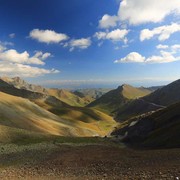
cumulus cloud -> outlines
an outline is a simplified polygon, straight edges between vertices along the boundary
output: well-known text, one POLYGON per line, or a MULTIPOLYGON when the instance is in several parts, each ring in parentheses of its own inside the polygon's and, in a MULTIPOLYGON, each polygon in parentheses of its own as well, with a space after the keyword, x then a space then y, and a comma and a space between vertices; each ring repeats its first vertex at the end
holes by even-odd
POLYGON ((178 32, 180 31, 180 24, 174 23, 170 24, 172 25, 167 25, 158 27, 151 30, 147 29, 143 29, 140 33, 140 41, 143 41, 147 39, 148 40, 154 37, 154 36, 158 36, 158 40, 161 41, 163 41, 169 39, 169 38, 173 33, 178 32))
POLYGON ((34 57, 39 58, 43 60, 48 59, 46 58, 52 57, 51 53, 48 52, 44 53, 40 51, 35 51, 35 53, 34 57))
POLYGON ((145 58, 146 57, 144 57, 140 54, 136 52, 132 52, 130 53, 125 57, 118 60, 115 60, 114 63, 131 63, 129 62, 134 63, 140 63, 144 62, 145 58))
MULTIPOLYGON (((146 58, 140 54, 136 52, 132 52, 130 53, 125 57, 118 60, 115 60, 114 63, 168 63, 180 60, 180 56, 178 55, 180 51, 180 46, 179 44, 175 44, 177 45, 174 45, 166 47, 166 51, 162 50, 160 50, 159 55, 153 55, 149 57, 146 58)), ((162 48, 158 48, 161 49, 162 49, 166 46, 161 45, 157 45, 162 48)))
POLYGON ((15 38, 15 33, 12 33, 10 34, 9 35, 10 38, 15 38))
POLYGON ((176 53, 179 51, 180 51, 180 44, 176 44, 171 46, 171 50, 176 53))
POLYGON ((6 47, 1 44, 0 45, 0 52, 4 51, 6 48, 6 47))
POLYGON ((58 33, 52 30, 44 30, 34 29, 30 32, 29 36, 33 39, 36 39, 37 41, 49 44, 50 43, 59 43, 59 42, 67 40, 69 37, 65 34, 61 33, 58 33))
POLYGON ((91 47, 91 43, 92 43, 90 38, 83 38, 79 39, 73 39, 70 41, 64 44, 64 47, 69 47, 71 52, 72 51, 75 49, 87 49, 90 45, 91 47))
POLYGON ((36 51, 34 55, 32 56, 26 51, 25 51, 21 53, 18 52, 14 49, 9 49, 2 47, 2 49, 0 44, 0 75, 3 76, 14 76, 31 77, 35 77, 47 74, 58 73, 59 73, 59 71, 54 69, 47 69, 31 66, 30 65, 30 64, 37 65, 43 65, 45 64, 44 60, 52 56, 51 53, 45 52, 47 53, 44 53, 40 51, 36 51))
POLYGON ((21 53, 18 52, 14 49, 8 49, 10 50, 0 51, 0 60, 2 61, 6 61, 15 63, 28 64, 33 64, 42 65, 46 64, 42 61, 44 60, 51 56, 51 54, 46 52, 47 53, 37 52, 36 52, 34 56, 30 56, 28 52, 26 51, 25 51, 21 53))
POLYGON ((158 49, 166 49, 170 46, 167 45, 164 45, 160 44, 155 47, 158 49))
POLYGON ((54 69, 49 70, 47 69, 35 67, 33 67, 29 65, 20 64, 16 63, 6 62, 0 62, 0 74, 3 76, 13 76, 30 77, 34 77, 41 76, 46 74, 59 73, 59 71, 54 69))
POLYGON ((171 54, 175 54, 180 52, 180 44, 176 44, 169 46, 171 45, 167 46, 169 45, 164 45, 160 44, 155 47, 158 49, 166 49, 166 52, 168 50, 171 54))
POLYGON ((137 1, 131 0, 123 0, 120 4, 120 6, 118 14, 119 18, 123 21, 126 20, 131 24, 135 25, 145 23, 151 22, 155 23, 160 22, 167 16, 171 14, 180 14, 180 1, 178 0, 168 1, 170 0, 159 0, 161 1, 153 0, 148 1, 142 0, 135 0, 137 1))
POLYGON ((106 14, 101 18, 103 19, 99 20, 99 27, 102 28, 106 28, 115 27, 117 25, 118 17, 116 16, 111 16, 107 14, 106 14))
POLYGON ((151 0, 147 1, 143 0, 122 0, 124 1, 120 1, 120 5, 117 14, 110 16, 112 15, 105 14, 99 21, 99 27, 102 28, 106 28, 115 27, 118 23, 119 22, 126 21, 130 24, 133 25, 137 25, 150 22, 155 23, 163 21, 168 15, 175 14, 180 14, 180 1, 178 0, 168 1, 170 0, 151 0))
POLYGON ((12 46, 15 45, 11 42, 5 42, 7 41, 4 42, 0 41, 0 52, 1 52, 7 49, 7 46, 12 46))
POLYGON ((146 59, 146 63, 165 63, 172 62, 180 60, 180 57, 175 57, 174 58, 173 53, 164 51, 160 51, 160 55, 158 56, 152 56, 146 59))
POLYGON ((117 29, 109 32, 108 31, 104 32, 100 31, 102 32, 96 32, 94 36, 95 37, 99 40, 105 40, 120 41, 126 41, 126 35, 128 34, 129 30, 123 29, 117 29))

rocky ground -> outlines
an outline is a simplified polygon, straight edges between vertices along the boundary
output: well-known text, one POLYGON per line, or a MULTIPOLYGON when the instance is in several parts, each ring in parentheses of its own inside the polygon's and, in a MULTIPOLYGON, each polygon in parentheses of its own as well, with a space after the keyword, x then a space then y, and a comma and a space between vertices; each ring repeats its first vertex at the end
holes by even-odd
POLYGON ((178 180, 180 177, 180 149, 152 150, 137 150, 131 149, 121 146, 114 145, 82 144, 75 145, 73 144, 55 144, 41 143, 41 144, 17 146, 18 145, 0 145, 0 179, 47 179, 93 179, 133 179, 174 179, 178 180))

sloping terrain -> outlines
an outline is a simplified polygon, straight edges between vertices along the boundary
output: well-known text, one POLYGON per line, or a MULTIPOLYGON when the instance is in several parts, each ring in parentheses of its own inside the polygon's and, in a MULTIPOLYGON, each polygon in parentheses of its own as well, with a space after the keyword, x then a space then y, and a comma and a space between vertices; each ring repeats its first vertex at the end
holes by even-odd
POLYGON ((95 100, 96 99, 100 98, 102 95, 110 91, 111 90, 113 89, 107 88, 91 88, 87 89, 78 89, 72 92, 75 94, 81 97, 89 97, 95 100))
POLYGON ((43 93, 47 94, 47 89, 43 87, 38 85, 30 84, 25 81, 19 77, 10 78, 8 77, 1 77, 0 79, 9 84, 14 86, 15 87, 19 89, 24 89, 30 91, 42 93, 45 94, 43 93))
POLYGON ((164 106, 153 104, 155 103, 150 103, 146 101, 141 98, 139 99, 133 100, 125 104, 125 105, 120 108, 119 109, 117 113, 114 118, 118 121, 121 122, 128 119, 133 117, 139 115, 152 111, 158 110, 159 109, 164 108, 164 106))
POLYGON ((87 129, 88 128, 94 131, 95 132, 93 136, 96 135, 103 135, 103 136, 108 134, 116 124, 116 123, 113 119, 113 118, 106 114, 102 112, 97 110, 84 107, 80 107, 64 106, 58 106, 57 102, 56 104, 45 103, 43 100, 36 100, 35 103, 47 110, 51 112, 56 115, 65 120, 72 126, 76 126, 87 129))
POLYGON ((153 86, 145 88, 153 92, 154 91, 155 91, 162 88, 163 87, 165 86, 153 86))
POLYGON ((175 81, 161 88, 149 95, 143 98, 145 100, 149 102, 150 102, 161 105, 167 106, 180 101, 180 80, 176 80, 178 81, 175 81))
POLYGON ((143 97, 135 100, 126 104, 122 107, 119 108, 116 115, 115 114, 115 119, 118 121, 123 121, 132 117, 138 115, 151 111, 157 110, 172 104, 180 101, 180 80, 177 80, 165 86, 159 88, 155 91, 146 96, 143 97))
POLYGON ((38 104, 43 106, 41 107, 26 99, 6 94, 1 92, 0 95, 0 125, 6 126, 19 129, 24 129, 29 131, 41 133, 52 134, 67 136, 94 136, 103 135, 107 134, 115 123, 112 118, 100 112, 89 110, 85 115, 83 110, 74 110, 74 115, 77 114, 73 119, 73 114, 69 113, 71 110, 70 106, 63 106, 58 99, 56 103, 53 98, 53 100, 49 99, 47 103, 44 99, 37 99, 33 101, 38 104), (58 116, 48 111, 52 110, 56 109, 58 116), (65 113, 58 113, 65 109, 65 113), (67 118, 65 119, 59 118, 63 116, 67 118), (65 108, 69 107, 69 109, 65 108), (79 114, 76 113, 79 112, 79 114))
POLYGON ((115 135, 120 135, 123 140, 131 144, 137 144, 141 146, 150 147, 180 147, 180 110, 180 103, 178 103, 165 108, 164 108, 153 113, 150 113, 144 114, 128 120, 120 124, 118 128, 111 134, 115 135))
POLYGON ((102 96, 98 99, 88 105, 87 107, 92 107, 107 113, 109 114, 113 114, 115 112, 121 107, 123 106, 128 102, 133 99, 135 99, 146 95, 150 93, 151 92, 146 89, 136 88, 129 85, 122 85, 117 88, 118 89, 112 90, 102 96))
POLYGON ((1 77, 0 80, 0 90, 6 93, 22 97, 30 99, 45 98, 51 98, 52 101, 53 97, 56 102, 58 98, 61 102, 63 102, 71 106, 84 106, 89 103, 88 99, 84 98, 83 99, 67 90, 61 89, 48 89, 41 86, 30 84, 18 77, 12 78, 5 77, 1 77))
POLYGON ((71 134, 71 126, 67 125, 66 121, 61 119, 55 115, 45 110, 28 100, 19 97, 13 96, 0 92, 0 125, 3 125, 15 128, 23 129, 35 132, 52 134, 61 135, 66 135, 71 134))
POLYGON ((78 96, 74 94, 67 90, 61 89, 49 89, 47 90, 49 95, 53 96, 69 105, 73 106, 77 106, 81 107, 86 105, 88 102, 85 101, 85 100, 78 96))
POLYGON ((49 95, 37 92, 30 91, 25 89, 19 89, 15 87, 15 86, 8 83, 0 79, 0 91, 11 95, 20 97, 28 99, 31 101, 36 103, 40 101, 41 102, 43 102, 44 106, 52 106, 54 105, 59 107, 68 107, 69 105, 61 101, 60 100, 53 96, 49 96, 49 95))

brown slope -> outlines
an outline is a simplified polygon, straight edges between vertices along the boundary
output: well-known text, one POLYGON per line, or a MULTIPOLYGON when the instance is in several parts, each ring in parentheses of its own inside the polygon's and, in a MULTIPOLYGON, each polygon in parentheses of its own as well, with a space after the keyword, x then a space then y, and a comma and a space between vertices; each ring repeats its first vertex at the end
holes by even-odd
POLYGON ((141 88, 136 88, 129 85, 124 84, 124 85, 118 87, 117 89, 113 90, 110 91, 102 96, 98 99, 88 105, 87 107, 92 107, 108 113, 108 114, 112 114, 117 111, 117 110, 123 106, 128 102, 133 99, 135 99, 146 95, 151 92, 150 91, 139 89, 141 88))
POLYGON ((0 81, 0 90, 9 94, 25 98, 30 100, 35 103, 42 108, 52 112, 56 114, 56 111, 58 116, 58 117, 67 119, 63 122, 67 125, 70 126, 72 130, 72 134, 79 136, 83 136, 104 135, 110 130, 111 126, 116 123, 112 120, 112 118, 102 113, 101 113, 99 117, 99 112, 95 111, 93 112, 89 110, 77 109, 74 110, 73 107, 70 106, 53 96, 48 96, 48 95, 30 91, 23 89, 18 89, 11 85, 1 80, 0 81), (90 119, 92 121, 88 122, 84 122, 90 119), (110 127, 109 130, 105 127, 110 127), (72 116, 73 114, 75 118, 72 116), (94 112, 94 115, 90 115, 93 114, 94 112))
MULTIPOLYGON (((8 77, 1 77, 0 80, 1 80, 6 83, 10 85, 15 87, 17 89, 30 91, 34 93, 38 93, 46 95, 53 96, 63 102, 69 105, 74 106, 84 106, 89 103, 88 99, 84 98, 79 98, 81 97, 77 96, 69 91, 64 89, 48 89, 38 85, 30 84, 25 81, 19 77, 10 78, 8 77)), ((27 98, 27 95, 24 97, 27 98)), ((30 95, 30 92, 29 93, 30 95)))
POLYGON ((47 94, 47 92, 46 88, 43 87, 39 85, 30 84, 25 81, 19 77, 9 78, 11 77, 1 77, 0 79, 9 84, 14 86, 15 87, 19 89, 24 89, 30 91, 36 92, 44 94, 47 94))
POLYGON ((50 104, 50 105, 54 104, 58 104, 59 107, 69 106, 67 104, 61 101, 55 97, 53 96, 49 96, 49 95, 37 92, 30 91, 25 89, 19 89, 15 87, 13 86, 15 85, 11 85, 7 83, 1 79, 0 80, 0 91, 8 94, 24 98, 28 99, 34 102, 40 101, 39 100, 44 102, 46 104, 50 104))
POLYGON ((153 104, 155 103, 150 103, 146 101, 141 98, 139 99, 138 99, 130 101, 120 108, 118 110, 115 116, 116 121, 122 122, 123 121, 138 115, 140 115, 148 112, 157 110, 163 108, 164 106, 153 104))
POLYGON ((73 106, 77 106, 81 107, 86 105, 88 103, 85 100, 74 94, 67 90, 63 89, 49 89, 47 90, 49 95, 53 96, 69 105, 73 106))
POLYGON ((151 94, 143 98, 145 100, 149 102, 150 102, 161 105, 167 106, 180 101, 180 80, 176 80, 178 81, 175 81, 157 90, 151 94))
POLYGON ((118 128, 111 134, 115 135, 119 135, 123 140, 124 141, 131 144, 138 145, 146 147, 180 147, 180 110, 179 112, 180 107, 180 103, 178 103, 170 106, 166 108, 164 108, 153 113, 148 113, 128 120, 120 124, 118 128))
MULTIPOLYGON (((18 129, 23 129, 32 132, 49 134, 65 136, 105 136, 110 129, 109 127, 110 126, 115 123, 112 118, 100 112, 94 111, 94 114, 90 111, 87 110, 87 112, 80 111, 80 114, 75 114, 78 116, 74 118, 68 115, 73 110, 64 108, 65 111, 69 110, 67 114, 66 119, 61 118, 61 116, 57 113, 52 113, 28 100, 23 98, 10 95, 0 92, 0 125, 18 129), (106 127, 109 128, 107 131, 106 127)), ((58 107, 58 105, 54 106, 52 104, 47 107, 49 108, 56 107, 59 112, 63 109, 58 107)), ((42 103, 44 107, 44 102, 42 102, 42 103)), ((76 113, 76 111, 73 112, 76 113)), ((6 132, 9 133, 11 132, 6 132)))
POLYGON ((79 96, 80 97, 89 97, 95 100, 96 99, 100 98, 100 97, 111 90, 113 89, 107 88, 89 88, 85 89, 78 89, 72 92, 75 94, 79 96))
POLYGON ((15 128, 23 129, 40 133, 44 133, 60 135, 66 135, 70 134, 70 129, 71 127, 66 124, 66 122, 53 114, 47 111, 28 100, 26 99, 10 95, 0 92, 0 124, 3 125, 15 128))
POLYGON ((118 110, 115 118, 118 121, 123 121, 132 117, 138 115, 154 110, 160 109, 167 106, 180 101, 180 79, 158 89, 152 93, 139 99, 133 101, 129 103, 125 104, 125 106, 124 106, 118 110))

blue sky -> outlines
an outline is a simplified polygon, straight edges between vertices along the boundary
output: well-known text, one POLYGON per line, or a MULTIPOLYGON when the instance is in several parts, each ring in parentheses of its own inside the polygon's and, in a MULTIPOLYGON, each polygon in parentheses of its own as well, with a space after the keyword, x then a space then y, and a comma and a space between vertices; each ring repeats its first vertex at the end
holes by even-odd
POLYGON ((128 83, 137 86, 147 86, 165 84, 180 78, 180 0, 163 0, 159 1, 155 0, 148 1, 144 0, 63 0, 12 0, 0 0, 0 76, 19 76, 32 83, 39 84, 49 87, 74 88, 107 87, 114 87, 124 83, 128 83))

